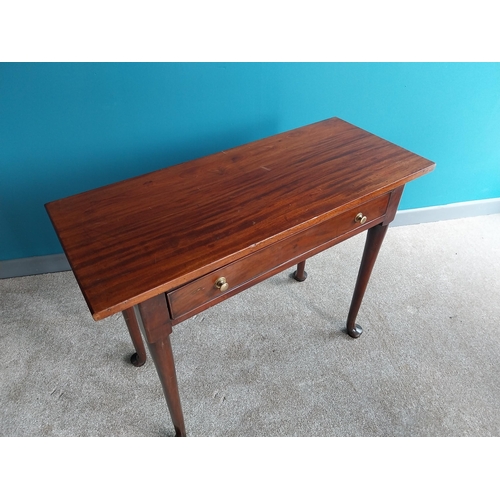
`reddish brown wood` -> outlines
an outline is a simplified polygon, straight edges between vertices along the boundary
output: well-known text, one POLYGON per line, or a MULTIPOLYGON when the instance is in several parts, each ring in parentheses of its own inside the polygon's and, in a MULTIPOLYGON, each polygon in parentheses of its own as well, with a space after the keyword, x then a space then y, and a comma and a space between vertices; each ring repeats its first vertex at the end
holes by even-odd
POLYGON ((305 272, 305 266, 306 260, 302 261, 297 264, 297 268, 295 272, 293 274, 294 279, 300 282, 304 281, 307 277, 307 272, 305 272))
MULTIPOLYGON (((333 118, 226 151, 50 203, 46 207, 92 315, 97 320, 132 307, 158 373, 177 435, 186 435, 169 336, 174 325, 288 267, 297 264, 296 279, 305 280, 305 259, 368 228, 367 240, 347 322, 348 334, 356 338, 362 331, 355 321, 377 255, 389 223, 393 220, 405 184, 433 169, 434 163, 343 121, 333 118), (223 275, 230 288, 218 289, 213 285, 223 275)), ((140 361, 140 341, 129 312, 124 313, 140 361)))
POLYGON ((269 271, 281 269, 286 263, 292 263, 300 256, 312 251, 313 254, 334 244, 340 235, 357 231, 361 231, 380 220, 385 214, 390 194, 385 194, 335 217, 322 222, 298 233, 268 246, 187 284, 167 294, 173 320, 201 305, 225 296, 240 288, 244 284, 269 271), (226 292, 222 292, 213 285, 221 276, 225 278, 229 286, 226 292), (355 221, 355 216, 361 209, 369 218, 367 223, 363 226, 355 221))
POLYGON ((386 211, 386 215, 383 222, 383 225, 387 225, 393 221, 395 217, 400 200, 404 189, 404 184, 391 192, 388 206, 386 211))
POLYGON ((389 202, 384 220, 381 224, 373 227, 368 230, 363 254, 354 291, 348 316, 346 329, 348 334, 353 338, 359 338, 363 331, 362 327, 356 323, 356 319, 377 257, 386 233, 389 223, 393 221, 404 189, 404 184, 391 192, 389 202))
POLYGON ((131 339, 133 344, 136 351, 131 357, 131 362, 134 366, 138 367, 142 366, 145 362, 147 357, 139 326, 137 322, 133 308, 123 310, 123 314, 131 339))
POLYGON ((166 302, 165 297, 162 293, 145 301, 134 308, 138 323, 141 327, 163 388, 164 395, 167 403, 174 427, 176 436, 186 436, 183 414, 180 399, 173 355, 169 336, 172 331, 172 327, 166 302))
POLYGON ((363 226, 358 226, 351 231, 342 234, 337 237, 322 244, 290 260, 275 267, 271 267, 265 272, 238 286, 229 288, 225 293, 219 294, 207 302, 203 303, 197 307, 188 311, 183 314, 172 319, 172 325, 174 326, 218 303, 245 290, 269 277, 274 275, 322 251, 347 239, 366 230, 370 227, 380 223, 384 220, 383 216, 363 226))
POLYGON ((372 227, 368 230, 363 254, 353 296, 352 299, 347 321, 347 333, 354 338, 358 338, 363 332, 362 327, 355 322, 357 317, 366 288, 379 251, 386 233, 389 226, 380 224, 372 227))
POLYGON ((166 292, 273 243, 390 191, 433 169, 432 162, 341 120, 333 118, 183 164, 164 169, 47 204, 47 209, 68 259, 94 318, 100 319, 128 308, 162 292, 166 292))

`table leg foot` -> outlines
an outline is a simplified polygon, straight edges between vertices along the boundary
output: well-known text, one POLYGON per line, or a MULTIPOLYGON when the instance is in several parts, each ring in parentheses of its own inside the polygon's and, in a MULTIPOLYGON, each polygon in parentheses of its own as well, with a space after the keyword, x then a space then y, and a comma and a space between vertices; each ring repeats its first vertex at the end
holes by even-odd
POLYGON ((139 367, 145 364, 147 358, 146 353, 139 326, 132 307, 123 311, 123 316, 125 320, 133 345, 136 351, 130 358, 132 365, 139 367))
POLYGON ((144 359, 141 359, 137 352, 130 357, 130 361, 132 365, 136 366, 134 367, 139 367, 144 365, 146 360, 144 356, 144 359))
POLYGON ((352 327, 347 327, 346 329, 349 336, 353 338, 359 338, 363 332, 363 331, 362 327, 358 324, 356 324, 352 327))
POLYGON ((303 261, 298 263, 296 271, 292 274, 292 276, 296 281, 303 282, 307 277, 307 272, 305 272, 305 262, 307 261, 303 261))

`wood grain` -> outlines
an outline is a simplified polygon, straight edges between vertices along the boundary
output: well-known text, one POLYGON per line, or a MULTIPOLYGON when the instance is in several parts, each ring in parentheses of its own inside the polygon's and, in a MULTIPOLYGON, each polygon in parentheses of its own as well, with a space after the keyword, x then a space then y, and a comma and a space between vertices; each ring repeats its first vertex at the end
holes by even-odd
POLYGON ((334 244, 341 235, 359 230, 363 231, 384 215, 390 198, 388 194, 379 197, 331 219, 324 221, 294 235, 272 244, 234 262, 205 275, 167 294, 172 319, 176 319, 185 315, 190 311, 197 310, 203 304, 211 305, 211 301, 216 300, 222 296, 233 296, 246 282, 254 282, 254 278, 278 269, 304 255, 318 252, 334 244), (221 292, 213 285, 220 276, 225 277, 229 285, 227 292, 221 292), (370 221, 362 226, 355 222, 355 214, 360 210, 369 215, 370 221))
POLYGON ((160 293, 171 290, 246 255, 404 184, 432 170, 434 163, 337 118, 327 120, 192 161, 49 203, 46 208, 94 319, 98 320, 128 308, 160 293))

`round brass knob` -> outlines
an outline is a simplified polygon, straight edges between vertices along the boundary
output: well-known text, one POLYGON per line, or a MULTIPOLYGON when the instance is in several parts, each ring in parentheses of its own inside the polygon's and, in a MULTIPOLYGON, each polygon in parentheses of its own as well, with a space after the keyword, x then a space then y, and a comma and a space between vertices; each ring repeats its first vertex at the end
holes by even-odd
POLYGON ((367 217, 362 214, 363 213, 358 213, 355 218, 355 222, 357 222, 361 224, 363 224, 367 221, 367 217))
POLYGON ((222 292, 226 291, 229 287, 229 285, 227 282, 225 277, 221 277, 217 279, 214 286, 222 292))

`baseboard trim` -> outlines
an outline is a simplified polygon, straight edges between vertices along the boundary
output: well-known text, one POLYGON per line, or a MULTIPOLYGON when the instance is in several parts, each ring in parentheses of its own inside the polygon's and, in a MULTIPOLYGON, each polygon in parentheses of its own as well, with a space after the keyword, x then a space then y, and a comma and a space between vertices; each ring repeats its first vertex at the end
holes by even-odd
POLYGON ((44 256, 39 256, 27 258, 0 261, 0 279, 7 278, 11 278, 32 275, 66 271, 70 270, 70 266, 64 253, 44 256))
MULTIPOLYGON (((395 220, 391 223, 391 227, 433 222, 484 215, 488 215, 496 213, 500 213, 500 198, 457 203, 416 209, 402 210, 398 211, 396 215, 395 220)), ((0 261, 0 279, 66 271, 71 270, 65 254, 57 254, 19 259, 0 261)))
POLYGON ((447 220, 485 215, 490 215, 496 213, 500 213, 500 198, 489 199, 456 203, 446 205, 434 206, 422 208, 405 210, 399 210, 396 215, 395 220, 391 223, 391 227, 433 222, 447 220))

